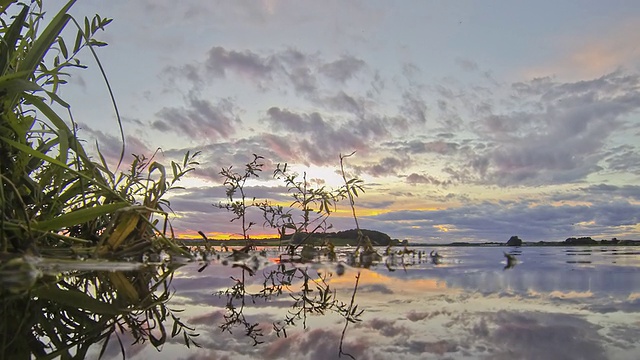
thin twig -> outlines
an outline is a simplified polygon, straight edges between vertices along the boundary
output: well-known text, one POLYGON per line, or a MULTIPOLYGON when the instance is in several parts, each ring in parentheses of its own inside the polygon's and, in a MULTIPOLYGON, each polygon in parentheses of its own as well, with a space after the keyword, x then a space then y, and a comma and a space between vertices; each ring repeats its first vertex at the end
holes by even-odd
POLYGON ((352 355, 343 351, 343 344, 346 332, 349 322, 349 317, 351 313, 353 307, 358 286, 361 273, 360 274, 360 270, 356 276, 356 280, 353 291, 350 303, 349 305, 347 317, 345 321, 345 324, 342 331, 339 348, 339 357, 345 355, 349 357, 354 360, 356 358, 352 355))

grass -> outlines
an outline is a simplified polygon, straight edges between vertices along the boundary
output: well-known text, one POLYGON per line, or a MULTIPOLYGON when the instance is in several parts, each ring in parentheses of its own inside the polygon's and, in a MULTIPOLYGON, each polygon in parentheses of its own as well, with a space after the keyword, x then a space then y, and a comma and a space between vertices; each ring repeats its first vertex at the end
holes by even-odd
MULTIPOLYGON (((172 270, 148 267, 127 271, 102 272, 83 270, 47 273, 40 269, 42 258, 73 259, 120 259, 163 250, 172 254, 186 256, 191 255, 175 244, 168 216, 169 204, 163 197, 178 186, 177 182, 197 165, 196 154, 185 154, 182 162, 172 162, 168 168, 151 157, 137 156, 126 171, 112 170, 99 152, 94 160, 89 154, 77 133, 70 105, 57 94, 67 81, 69 68, 86 68, 78 56, 86 52, 95 59, 104 76, 95 48, 107 45, 96 38, 112 20, 96 15, 79 22, 68 13, 76 0, 67 1, 50 18, 39 0, 27 4, 0 0, 0 224, 0 346, 0 359, 59 358, 83 357, 90 345, 110 339, 113 334, 126 328, 140 341, 149 341, 159 348, 166 340, 168 331, 163 327, 167 320, 173 320, 173 336, 182 335, 187 345, 192 344, 190 330, 166 307, 172 270), (75 29, 75 37, 63 37, 69 28, 75 29)), ((117 117, 117 125, 122 129, 115 101, 111 95, 117 117)), ((105 85, 112 91, 105 75, 105 85)))

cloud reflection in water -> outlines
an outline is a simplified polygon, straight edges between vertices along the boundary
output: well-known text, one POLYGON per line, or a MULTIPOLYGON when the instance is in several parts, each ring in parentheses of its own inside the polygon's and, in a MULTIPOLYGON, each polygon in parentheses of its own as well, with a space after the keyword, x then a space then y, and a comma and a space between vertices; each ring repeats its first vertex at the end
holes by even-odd
MULTIPOLYGON (((502 248, 442 248, 438 250, 448 262, 444 267, 425 260, 405 259, 405 266, 389 271, 383 264, 370 269, 349 269, 342 277, 334 276, 327 281, 342 301, 349 301, 356 271, 362 271, 356 299, 359 309, 365 309, 361 322, 351 325, 347 330, 344 349, 358 359, 412 359, 435 358, 458 359, 637 359, 640 330, 640 270, 637 255, 597 248, 587 252, 569 252, 564 248, 520 248, 517 266, 503 271, 505 260, 502 248), (588 257, 589 263, 573 262, 588 257)), ((228 277, 238 275, 238 269, 212 265, 200 274, 196 264, 181 269, 172 283, 176 290, 172 307, 185 308, 184 317, 200 334, 201 349, 187 349, 177 341, 167 345, 159 355, 152 349, 138 350, 131 358, 228 359, 336 359, 344 319, 334 314, 310 317, 306 331, 301 326, 288 330, 288 338, 276 337, 271 323, 282 319, 290 303, 286 298, 247 305, 246 314, 264 330, 265 343, 254 347, 240 329, 231 333, 221 333, 219 326, 224 317, 225 300, 213 294, 232 283, 228 277)), ((256 285, 263 279, 257 275, 252 281, 256 285)))

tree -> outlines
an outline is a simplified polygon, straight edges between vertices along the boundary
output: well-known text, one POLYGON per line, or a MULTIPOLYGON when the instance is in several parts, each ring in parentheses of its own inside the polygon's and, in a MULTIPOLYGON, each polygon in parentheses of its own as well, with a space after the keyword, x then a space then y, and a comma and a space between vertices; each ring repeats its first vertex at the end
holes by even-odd
POLYGON ((510 236, 512 237, 508 240, 506 245, 509 246, 522 246, 523 241, 517 236, 510 236))

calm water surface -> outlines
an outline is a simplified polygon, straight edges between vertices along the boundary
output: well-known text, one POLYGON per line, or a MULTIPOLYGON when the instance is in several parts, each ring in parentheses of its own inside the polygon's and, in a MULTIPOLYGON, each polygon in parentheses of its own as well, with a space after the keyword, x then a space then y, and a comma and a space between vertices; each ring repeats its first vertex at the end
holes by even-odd
MULTIPOLYGON (((354 302, 364 311, 359 322, 349 324, 344 336, 343 351, 358 359, 640 359, 640 247, 532 247, 514 248, 492 247, 413 248, 425 256, 408 255, 385 258, 382 263, 368 269, 346 268, 341 277, 335 265, 309 265, 313 272, 328 274, 327 282, 339 300, 349 304, 358 272, 360 277, 354 302), (503 250, 514 254, 518 260, 514 267, 508 268, 503 250), (434 248, 442 257, 436 264, 428 255, 434 248)), ((249 322, 258 323, 264 343, 254 346, 243 326, 231 327, 231 333, 221 331, 220 325, 224 323, 228 298, 217 294, 235 284, 233 278, 240 279, 244 270, 217 262, 203 268, 203 262, 189 264, 179 269, 172 283, 175 293, 169 305, 174 309, 184 309, 180 316, 183 321, 195 327, 201 348, 186 348, 179 337, 171 340, 159 352, 147 343, 126 347, 127 359, 338 359, 338 350, 345 320, 337 314, 309 315, 306 319, 306 330, 301 320, 287 330, 287 337, 277 337, 272 324, 283 320, 291 309, 292 298, 286 294, 270 301, 246 299, 243 314, 249 322)), ((247 289, 256 292, 262 288, 263 275, 278 265, 266 265, 253 276, 244 275, 247 289)), ((122 358, 117 341, 112 341, 104 358, 122 358)), ((120 334, 124 345, 130 344, 127 334, 120 334)), ((300 284, 293 283, 290 289, 299 290, 300 284)))

